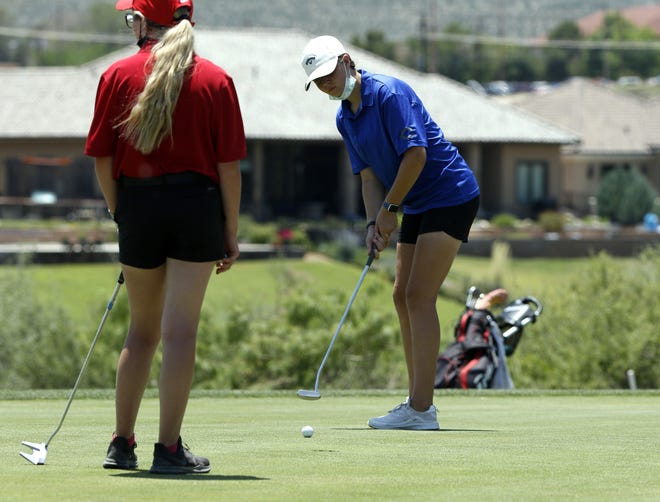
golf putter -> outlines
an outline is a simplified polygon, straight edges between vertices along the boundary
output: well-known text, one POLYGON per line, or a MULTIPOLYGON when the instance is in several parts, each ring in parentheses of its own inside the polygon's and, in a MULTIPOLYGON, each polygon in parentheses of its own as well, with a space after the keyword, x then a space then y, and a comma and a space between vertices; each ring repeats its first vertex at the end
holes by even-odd
POLYGON ((23 440, 22 444, 32 449, 32 453, 19 452, 20 455, 28 461, 35 465, 41 465, 45 464, 49 444, 54 437, 59 431, 67 414, 72 401, 74 397, 81 379, 89 360, 109 313, 112 309, 119 290, 124 281, 123 273, 120 274, 111 297, 92 342, 70 394, 62 416, 56 428, 45 443, 36 443, 23 440))
POLYGON ((355 299, 363 281, 375 257, 373 249, 369 254, 367 261, 356 286, 350 298, 345 310, 328 347, 316 374, 314 390, 308 390, 302 389, 298 390, 297 394, 299 398, 307 400, 315 400, 320 399, 321 395, 318 389, 319 387, 319 381, 321 373, 337 337, 342 327, 350 309, 355 299))

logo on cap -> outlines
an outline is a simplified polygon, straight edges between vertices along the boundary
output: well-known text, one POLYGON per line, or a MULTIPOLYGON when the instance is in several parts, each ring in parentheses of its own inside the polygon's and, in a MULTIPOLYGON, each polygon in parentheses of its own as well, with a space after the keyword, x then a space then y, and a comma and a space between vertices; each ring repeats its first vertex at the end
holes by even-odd
POLYGON ((316 58, 316 56, 312 56, 308 58, 307 58, 305 62, 305 65, 312 65, 314 62, 316 58))

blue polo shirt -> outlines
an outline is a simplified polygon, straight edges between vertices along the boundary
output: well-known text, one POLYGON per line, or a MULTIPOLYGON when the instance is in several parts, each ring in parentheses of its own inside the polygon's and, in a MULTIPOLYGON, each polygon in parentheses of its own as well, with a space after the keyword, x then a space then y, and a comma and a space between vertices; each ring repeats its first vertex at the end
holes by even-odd
POLYGON ((343 101, 336 115, 337 127, 344 140, 351 162, 353 174, 357 174, 369 166, 387 189, 392 186, 404 153, 412 147, 419 146, 426 147, 427 161, 419 177, 403 201, 404 213, 417 214, 432 208, 452 206, 464 203, 479 195, 479 187, 471 170, 454 145, 446 139, 440 127, 434 122, 420 99, 408 84, 391 76, 370 73, 360 69, 362 78, 361 89, 361 105, 355 114, 351 111, 349 101, 343 101))

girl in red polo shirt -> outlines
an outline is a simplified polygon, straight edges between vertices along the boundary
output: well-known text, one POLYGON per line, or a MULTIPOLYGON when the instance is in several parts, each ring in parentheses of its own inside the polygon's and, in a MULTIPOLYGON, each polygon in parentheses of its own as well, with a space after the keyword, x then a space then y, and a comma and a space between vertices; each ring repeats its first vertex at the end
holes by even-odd
POLYGON ((160 423, 151 472, 166 474, 210 472, 209 459, 193 455, 181 442, 180 432, 193 377, 197 331, 205 291, 214 266, 217 274, 229 270, 238 256, 237 232, 241 185, 239 162, 246 154, 246 143, 239 104, 232 79, 223 69, 194 54, 193 0, 118 0, 117 10, 126 10, 126 21, 133 29, 140 49, 136 54, 114 63, 101 75, 96 98, 94 115, 86 145, 86 154, 95 158, 96 174, 109 209, 118 226, 120 260, 128 294, 131 319, 126 341, 119 357, 116 379, 116 426, 103 467, 108 468, 137 469, 134 432, 137 415, 155 351, 162 340, 162 363, 159 380, 160 423))

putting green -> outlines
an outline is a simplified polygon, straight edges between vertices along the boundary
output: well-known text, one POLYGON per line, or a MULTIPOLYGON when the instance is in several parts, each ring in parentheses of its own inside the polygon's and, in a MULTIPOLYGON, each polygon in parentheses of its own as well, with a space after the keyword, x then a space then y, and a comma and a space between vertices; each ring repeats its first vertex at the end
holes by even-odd
POLYGON ((368 418, 385 412, 403 398, 403 393, 323 391, 319 401, 298 400, 294 391, 269 393, 195 393, 190 402, 182 436, 194 452, 209 457, 213 466, 210 475, 156 477, 148 473, 157 426, 158 404, 152 393, 143 401, 137 431, 139 471, 110 471, 100 468, 113 426, 114 409, 111 392, 82 391, 73 403, 61 430, 51 443, 45 466, 31 465, 18 455, 22 441, 43 442, 49 437, 60 418, 68 393, 63 391, 25 399, 18 393, 0 393, 0 451, 3 461, 0 477, 3 500, 144 500, 159 499, 271 501, 370 500, 452 500, 460 498, 484 500, 660 500, 660 440, 660 393, 656 391, 622 392, 438 392, 436 396, 441 432, 374 431, 365 426, 368 418), (305 424, 315 428, 314 437, 304 438, 300 431, 305 424))

